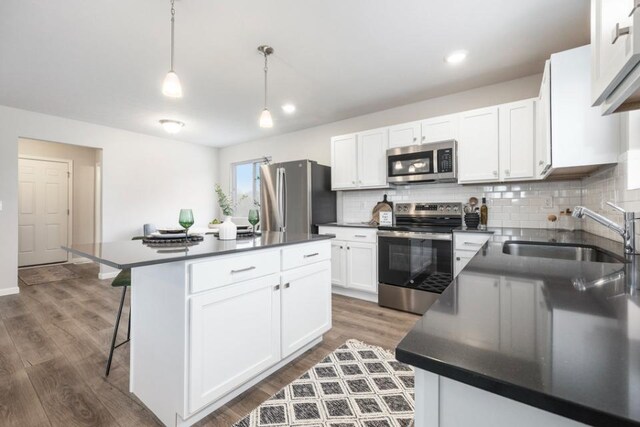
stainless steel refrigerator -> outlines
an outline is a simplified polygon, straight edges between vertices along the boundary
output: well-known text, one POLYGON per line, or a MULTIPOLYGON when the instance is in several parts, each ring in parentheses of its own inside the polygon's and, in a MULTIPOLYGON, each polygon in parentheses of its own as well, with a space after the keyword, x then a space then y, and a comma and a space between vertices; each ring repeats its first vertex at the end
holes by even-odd
POLYGON ((261 189, 261 230, 270 231, 284 231, 292 233, 317 233, 317 225, 336 221, 336 194, 331 189, 331 168, 310 160, 300 160, 262 166, 260 171, 261 189))

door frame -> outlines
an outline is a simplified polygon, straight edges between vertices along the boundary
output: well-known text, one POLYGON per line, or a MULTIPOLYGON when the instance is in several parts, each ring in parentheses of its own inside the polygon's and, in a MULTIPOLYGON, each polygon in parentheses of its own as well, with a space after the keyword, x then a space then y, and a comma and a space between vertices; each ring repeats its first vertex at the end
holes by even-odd
MULTIPOLYGON (((68 186, 68 194, 67 207, 68 211, 67 220, 67 243, 70 247, 73 241, 73 234, 72 230, 73 220, 73 160, 69 159, 56 158, 43 156, 24 155, 18 154, 18 160, 23 159, 28 160, 45 161, 49 162, 66 163, 68 166, 68 178, 67 182, 68 186)), ((67 262, 72 262, 72 254, 67 251, 67 262)), ((18 188, 18 197, 20 197, 19 190, 18 188)))

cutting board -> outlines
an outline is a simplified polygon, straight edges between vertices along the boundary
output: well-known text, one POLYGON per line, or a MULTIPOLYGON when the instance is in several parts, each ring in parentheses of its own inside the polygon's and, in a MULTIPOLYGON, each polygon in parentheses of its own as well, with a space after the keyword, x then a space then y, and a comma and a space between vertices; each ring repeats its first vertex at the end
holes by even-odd
POLYGON ((393 212, 393 202, 387 201, 387 195, 385 194, 382 201, 377 203, 374 207, 372 211, 372 216, 371 223, 379 224, 380 212, 393 212))

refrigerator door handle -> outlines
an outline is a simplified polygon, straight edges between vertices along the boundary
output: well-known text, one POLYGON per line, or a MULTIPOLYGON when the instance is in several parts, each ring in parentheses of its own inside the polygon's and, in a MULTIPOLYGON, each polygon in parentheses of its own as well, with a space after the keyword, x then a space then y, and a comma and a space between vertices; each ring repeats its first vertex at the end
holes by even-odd
POLYGON ((282 177, 281 168, 277 168, 276 171, 276 219, 277 223, 276 226, 276 230, 281 231, 282 225, 282 177))
POLYGON ((287 225, 287 190, 286 169, 281 167, 282 173, 282 181, 281 179, 282 187, 282 206, 281 210, 282 220, 282 224, 281 231, 285 232, 287 225))

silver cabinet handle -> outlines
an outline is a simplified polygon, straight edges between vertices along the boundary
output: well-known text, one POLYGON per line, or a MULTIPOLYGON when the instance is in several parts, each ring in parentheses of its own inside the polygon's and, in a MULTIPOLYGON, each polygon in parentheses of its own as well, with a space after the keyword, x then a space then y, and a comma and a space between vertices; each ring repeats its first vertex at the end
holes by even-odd
POLYGON ((356 184, 356 182, 354 181, 352 181, 352 184, 356 184))
POLYGON ((458 261, 461 261, 461 258, 460 257, 456 257, 457 262, 458 261))
POLYGON ((634 5, 630 13, 629 12, 629 17, 631 17, 635 12, 639 7, 640 9, 640 0, 635 0, 634 3, 634 5))
POLYGON ((350 248, 351 247, 347 246, 347 249, 350 250, 350 248))
POLYGON ((620 37, 626 35, 630 34, 630 28, 629 26, 625 27, 620 27, 620 23, 616 23, 616 26, 612 34, 612 40, 611 44, 615 44, 620 37))
POLYGON ((362 238, 366 238, 368 236, 364 235, 354 235, 354 237, 362 238))
POLYGON ((316 253, 309 254, 305 254, 304 257, 304 258, 308 258, 313 257, 318 255, 320 254, 316 252, 316 253))
POLYGON ((276 291, 280 289, 280 285, 275 285, 274 288, 275 292, 276 291))
POLYGON ((231 274, 238 273, 249 271, 256 269, 256 267, 254 266, 253 266, 245 268, 236 270, 231 270, 231 274))
POLYGON ((543 165, 544 164, 544 160, 540 160, 538 163, 539 165, 543 165))
POLYGON ((361 184, 362 184, 362 181, 361 180, 357 181, 361 184))
POLYGON ((340 249, 343 249, 343 246, 340 246, 340 249))
POLYGON ((286 289, 290 287, 290 283, 286 283, 285 285, 284 283, 284 288, 286 289))
POLYGON ((421 140, 422 138, 422 141, 424 141, 426 140, 426 136, 422 136, 421 140))
POLYGON ((469 242, 465 242, 462 244, 469 246, 482 246, 485 244, 479 243, 469 242))
POLYGON ((416 142, 417 140, 417 138, 415 137, 413 137, 413 142, 416 142))
POLYGON ((509 176, 510 174, 510 170, 506 169, 505 170, 505 175, 509 176))
POLYGON ((493 171, 493 175, 496 176, 498 176, 498 171, 493 171))

